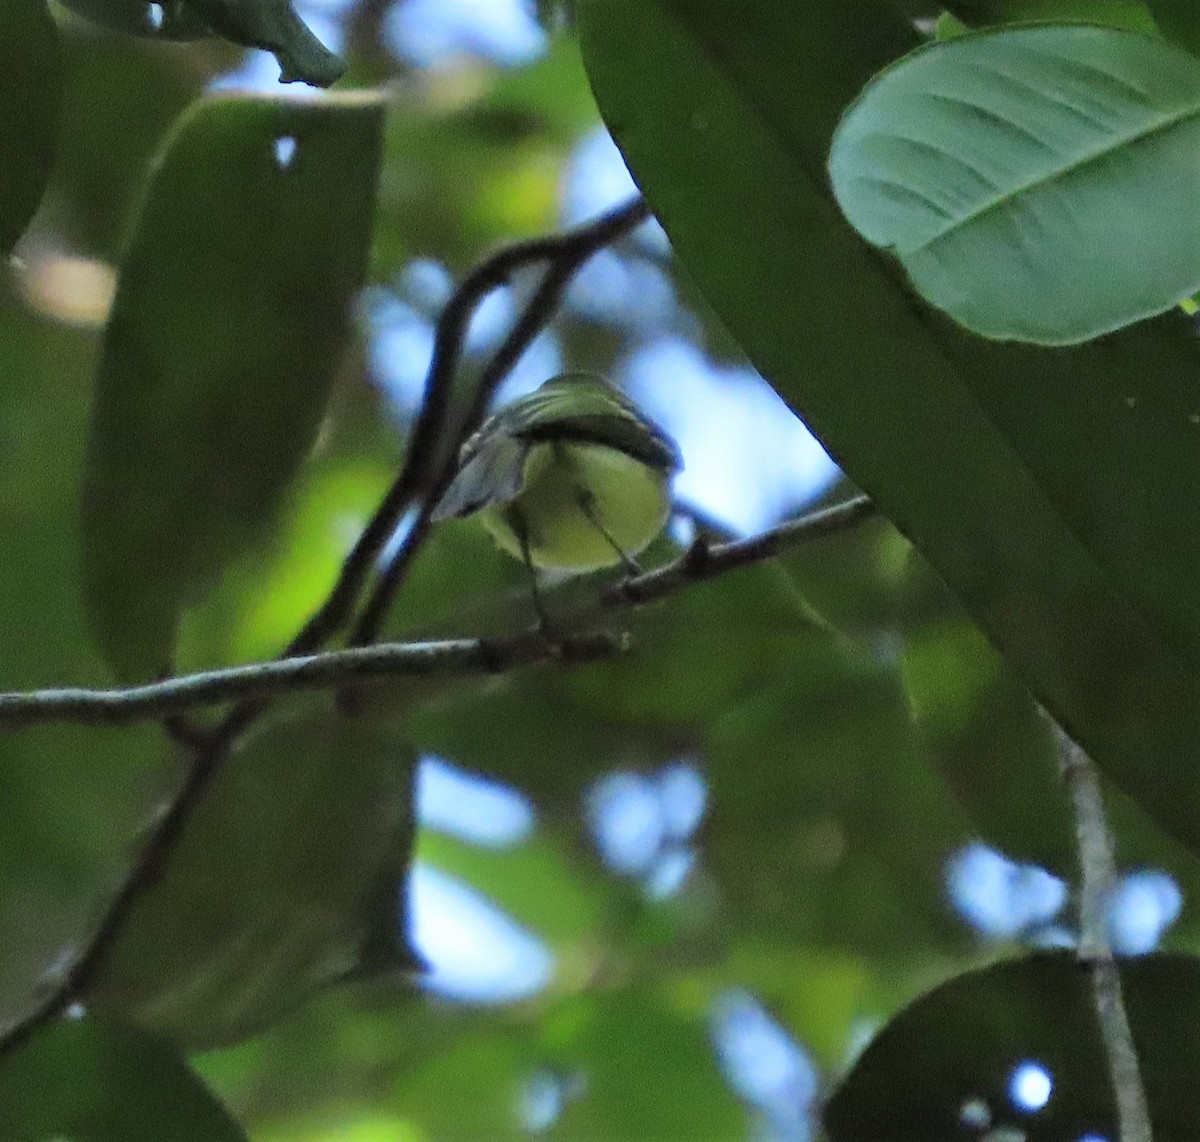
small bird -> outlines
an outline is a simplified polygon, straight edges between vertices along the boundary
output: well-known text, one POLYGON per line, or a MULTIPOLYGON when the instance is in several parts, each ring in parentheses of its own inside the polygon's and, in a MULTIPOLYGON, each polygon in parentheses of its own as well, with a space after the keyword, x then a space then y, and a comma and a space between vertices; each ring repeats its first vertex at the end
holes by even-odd
POLYGON ((568 373, 556 377, 492 415, 462 447, 457 474, 432 513, 435 521, 477 513, 501 549, 524 562, 534 580, 538 617, 545 620, 536 591, 535 567, 579 573, 620 564, 636 572, 635 558, 662 530, 670 511, 669 482, 683 464, 676 443, 606 380, 590 373, 568 373))

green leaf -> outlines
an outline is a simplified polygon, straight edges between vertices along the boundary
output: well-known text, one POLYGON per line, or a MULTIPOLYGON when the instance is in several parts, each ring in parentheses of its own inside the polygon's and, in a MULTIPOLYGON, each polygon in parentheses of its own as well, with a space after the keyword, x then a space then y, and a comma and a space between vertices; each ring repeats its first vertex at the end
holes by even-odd
POLYGON ((1193 759, 1200 754, 1200 574, 1200 405, 1194 394, 1200 355, 1189 322, 1172 314, 1076 349, 1051 351, 974 339, 915 303, 840 218, 824 187, 825 154, 840 109, 884 58, 910 48, 913 34, 886 4, 809 3, 802 19, 786 0, 748 0, 734 10, 720 0, 643 4, 625 0, 583 0, 578 10, 586 64, 604 114, 688 270, 754 362, 821 438, 848 474, 926 557, 1041 703, 1077 737, 1106 772, 1184 843, 1200 849, 1200 788, 1193 759))
POLYGON ((1152 33, 1157 29, 1145 3, 1136 0, 950 0, 945 7, 970 25, 1035 21, 1076 22, 1127 28, 1152 33))
POLYGON ((126 35, 169 40, 193 40, 211 35, 210 29, 198 16, 180 0, 164 0, 156 4, 149 0, 61 0, 65 7, 81 16, 113 31, 126 35))
POLYGON ((415 757, 399 734, 363 721, 317 712, 260 728, 223 766, 196 806, 158 876, 138 900, 85 996, 88 1009, 110 1012, 191 1049, 226 1044, 254 1033, 293 1009, 311 992, 358 969, 365 943, 371 941, 372 968, 381 967, 379 936, 391 936, 393 968, 412 967, 399 891, 409 861, 413 830, 410 788, 415 757))
MULTIPOLYGON (((941 616, 921 624, 906 640, 902 658, 903 679, 916 726, 931 764, 986 840, 1016 859, 1035 861, 1070 879, 1076 872, 1076 840, 1066 792, 1061 779, 1053 730, 1030 695, 979 631, 948 598, 943 600, 941 616)), ((914 587, 927 593, 938 588, 927 568, 913 567, 914 587)))
POLYGON ((643 988, 622 993, 602 995, 567 1006, 547 1023, 546 1041, 559 1044, 559 1061, 565 1074, 578 1068, 585 1086, 579 1098, 568 1101, 558 1128, 560 1137, 577 1142, 603 1142, 618 1138, 659 1139, 731 1139, 747 1137, 747 1112, 721 1077, 715 1051, 702 1016, 673 1009, 669 997, 643 988))
POLYGON ((272 52, 281 67, 281 83, 301 81, 320 87, 329 87, 344 74, 347 64, 327 49, 295 12, 290 0, 182 0, 183 4, 197 14, 215 31, 235 43, 272 52))
POLYGON ((1200 8, 1190 0, 1148 0, 1150 11, 1157 25, 1166 36, 1186 49, 1194 55, 1200 54, 1200 8))
POLYGON ((93 1142, 245 1142, 246 1135, 168 1044, 134 1030, 90 1019, 60 1021, 45 1028, 15 1052, 0 1061, 0 1136, 8 1142, 45 1142, 57 1138, 93 1142))
POLYGON ((341 59, 328 50, 296 14, 289 0, 162 0, 157 4, 147 0, 62 0, 75 13, 122 34, 164 40, 194 40, 217 33, 235 43, 272 52, 281 66, 281 82, 302 81, 320 87, 328 87, 342 77, 347 67, 341 59))
POLYGON ((918 752, 904 695, 893 672, 862 656, 848 661, 828 654, 780 676, 775 683, 715 714, 700 749, 710 790, 701 861, 721 894, 722 916, 739 934, 772 939, 802 939, 807 947, 838 948, 884 956, 934 946, 952 949, 961 945, 965 932, 943 903, 943 866, 948 855, 968 839, 963 821, 918 752))
POLYGON ((849 220, 868 241, 896 255, 919 293, 973 331, 994 338, 1063 345, 1081 342, 1169 309, 1200 287, 1200 246, 1192 201, 1199 186, 1192 159, 1200 140, 1200 61, 1153 36, 1087 26, 1038 26, 990 31, 924 47, 874 79, 847 112, 833 138, 829 167, 835 197, 849 220))
MULTIPOLYGON (((992 1130, 1012 1129, 1031 1142, 1117 1136, 1105 1048, 1098 1029, 1090 973, 1071 954, 1060 953, 1000 964, 960 976, 922 997, 892 1020, 868 1047, 827 1105, 825 1123, 833 1142, 956 1142, 969 1134, 963 1114, 985 1115, 992 1130), (1032 1113, 1015 1109, 1008 1085, 1016 1067, 1033 1062, 1050 1076, 1053 1088, 1043 1109, 1032 1113)), ((1123 961, 1120 970, 1124 998, 1151 1115, 1155 1142, 1185 1142, 1197 1136, 1197 1117, 1189 1080, 1200 1065, 1194 1022, 1200 1006, 1200 961, 1188 956, 1163 954, 1123 961)))
POLYGON ((95 635, 120 678, 140 678, 169 670, 179 614, 260 536, 312 445, 346 339, 351 302, 362 279, 370 235, 383 113, 379 99, 359 94, 305 102, 222 97, 205 100, 185 116, 156 169, 126 258, 100 360, 84 491, 84 580, 95 635))
POLYGON ((57 32, 43 0, 8 0, 4 14, 5 30, 0 45, 0 74, 4 75, 5 95, 0 101, 0 136, 4 141, 5 157, 0 166, 0 255, 7 255, 23 232, 40 201, 54 161, 63 95, 63 68, 57 32))

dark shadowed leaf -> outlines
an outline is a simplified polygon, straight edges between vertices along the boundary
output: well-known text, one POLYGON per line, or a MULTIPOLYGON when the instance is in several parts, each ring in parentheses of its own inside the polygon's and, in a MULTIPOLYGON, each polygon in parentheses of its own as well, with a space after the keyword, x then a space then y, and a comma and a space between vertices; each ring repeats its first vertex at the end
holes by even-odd
MULTIPOLYGON (((1019 1130, 1028 1142, 1118 1137, 1105 1048, 1099 1033, 1089 972, 1068 953, 1060 953, 1004 963, 958 977, 922 997, 894 1018, 867 1048, 829 1102, 824 1120, 834 1142, 954 1142, 990 1128, 1019 1130), (1023 1106, 1014 1081, 1030 1065, 1050 1078, 1049 1096, 1041 1110, 1023 1106)), ((1200 1004, 1200 961, 1181 955, 1156 955, 1121 962, 1122 990, 1151 1112, 1154 1142, 1190 1142, 1200 1130, 1191 1083, 1200 1063, 1194 1027, 1200 1004)))
POLYGON ((1157 29, 1145 3, 1134 0, 951 0, 944 6, 971 26, 1032 21, 1055 21, 1088 23, 1125 28, 1152 33, 1157 29))
POLYGON ((1155 21, 1164 34, 1194 54, 1200 53, 1200 8, 1186 0, 1148 0, 1148 6, 1155 21))
POLYGON ((272 52, 280 65, 282 82, 302 81, 318 87, 328 87, 339 79, 347 67, 340 58, 328 50, 296 13, 291 0, 181 0, 182 4, 216 32, 235 43, 272 52))
POLYGON ((688 269, 755 363, 811 425, 844 468, 924 554, 1040 701, 1083 743, 1107 773, 1185 843, 1200 846, 1200 788, 1193 759, 1200 753, 1200 596, 1191 588, 1200 573, 1200 406, 1194 389, 1200 358, 1193 332, 1183 317, 1166 316, 1074 350, 1050 352, 973 339, 915 303, 840 219, 825 187, 825 156, 838 113, 879 65, 912 47, 913 33, 886 4, 809 3, 802 20, 785 0, 638 4, 623 0, 581 0, 579 14, 586 61, 601 108, 688 269))
POLYGON ((885 954, 896 949, 958 944, 964 934, 943 900, 941 870, 947 855, 967 837, 964 823, 921 758, 895 671, 861 657, 831 655, 802 667, 798 659, 793 672, 714 716, 701 752, 710 784, 710 806, 702 835, 702 860, 721 893, 724 914, 739 932, 772 938, 803 938, 808 944, 885 954))
POLYGON ((102 26, 125 35, 172 40, 189 40, 211 35, 210 30, 191 9, 179 0, 68 0, 62 0, 63 4, 72 11, 102 26))
POLYGON ((8 255, 39 203, 54 160, 63 95, 62 64, 58 36, 44 0, 7 0, 0 49, 0 73, 4 78, 4 93, 0 101, 0 139, 4 139, 4 154, 0 164, 0 255, 8 255))
POLYGON ((84 492, 84 577, 95 634, 120 678, 137 678, 169 670, 179 615, 261 533, 313 441, 346 337, 349 305, 362 279, 370 233, 383 112, 379 99, 362 94, 307 102, 225 97, 206 100, 185 116, 156 169, 126 258, 101 355, 84 492))
POLYGON ((292 1009, 310 993, 357 967, 365 940, 391 933, 396 967, 413 963, 406 950, 407 920, 398 890, 409 862, 413 831, 411 792, 413 757, 402 737, 383 727, 315 711, 260 728, 222 767, 178 839, 158 880, 140 897, 87 994, 88 1008, 106 1010, 193 1049, 232 1042, 258 1031, 292 1009))
POLYGON ((64 1020, 46 1027, 10 1056, 0 1060, 0 1136, 8 1142, 46 1142, 50 1139, 98 1142, 245 1142, 246 1135, 168 1044, 137 1031, 93 1019, 64 1020))

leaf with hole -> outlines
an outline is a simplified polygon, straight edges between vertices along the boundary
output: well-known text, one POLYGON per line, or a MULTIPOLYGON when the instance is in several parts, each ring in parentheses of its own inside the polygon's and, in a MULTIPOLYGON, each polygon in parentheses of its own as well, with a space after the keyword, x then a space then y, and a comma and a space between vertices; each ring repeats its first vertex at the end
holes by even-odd
MULTIPOLYGON (((1118 1137, 1106 1049, 1096 1017, 1092 982, 1086 967, 1066 952, 998 964, 956 977, 917 1000, 888 1023, 863 1053, 825 1107, 824 1122, 833 1142, 953 1142, 974 1136, 1008 1137, 1004 1130, 1032 1142, 1118 1137)), ((1200 999, 1200 962, 1190 956, 1163 954, 1121 961, 1121 986, 1152 1121, 1154 1142, 1190 1142, 1200 1129, 1190 1085, 1200 1061, 1193 1026, 1200 999)))
POLYGON ((62 0, 63 5, 79 15, 99 25, 124 35, 169 40, 193 40, 211 35, 211 29, 181 0, 73 0, 62 0))
POLYGON ((365 271, 380 153, 383 105, 377 97, 360 93, 305 102, 249 97, 210 97, 185 115, 156 167, 126 256, 99 361, 83 499, 83 564, 85 596, 96 638, 119 677, 128 681, 170 671, 178 622, 185 607, 202 597, 230 563, 260 539, 315 439, 348 335, 351 307, 365 271))

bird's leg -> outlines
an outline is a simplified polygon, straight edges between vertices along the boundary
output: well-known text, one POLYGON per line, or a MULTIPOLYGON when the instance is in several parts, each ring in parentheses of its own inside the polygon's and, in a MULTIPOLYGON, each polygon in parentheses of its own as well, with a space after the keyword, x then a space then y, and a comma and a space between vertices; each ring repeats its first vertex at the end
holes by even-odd
POLYGON ((595 508, 595 497, 587 488, 575 486, 576 502, 585 517, 605 540, 616 555, 630 577, 642 574, 642 567, 621 548, 601 522, 595 508))
POLYGON ((537 574, 532 562, 529 529, 524 515, 515 503, 509 505, 506 512, 508 521, 517 537, 523 562, 529 577, 532 599, 539 629, 545 637, 553 641, 551 633, 552 629, 541 596, 537 574))

